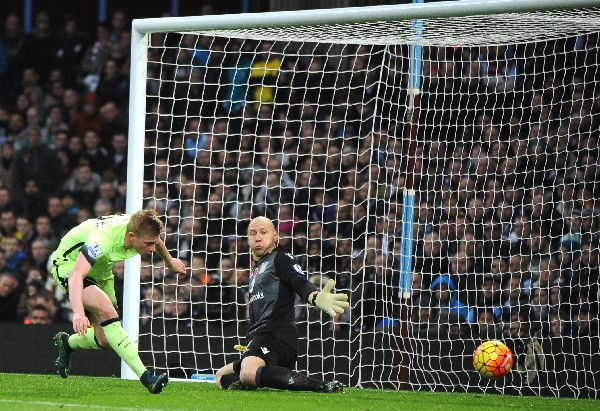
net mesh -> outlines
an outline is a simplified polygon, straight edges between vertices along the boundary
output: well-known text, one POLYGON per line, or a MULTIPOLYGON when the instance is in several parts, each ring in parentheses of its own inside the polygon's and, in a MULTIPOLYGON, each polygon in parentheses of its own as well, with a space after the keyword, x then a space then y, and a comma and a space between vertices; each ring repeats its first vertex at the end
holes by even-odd
POLYGON ((166 219, 166 246, 190 266, 188 276, 174 277, 159 260, 143 261, 140 351, 153 367, 182 377, 211 372, 239 357, 232 346, 244 342, 247 320, 249 252, 245 237, 249 219, 262 214, 274 220, 280 246, 294 254, 311 280, 319 287, 329 278, 336 279, 336 290, 350 294, 351 309, 332 320, 299 301, 296 316, 301 335, 298 370, 320 378, 337 378, 348 386, 456 390, 597 397, 598 341, 598 272, 599 268, 598 141, 598 9, 563 13, 535 13, 423 21, 422 92, 408 94, 409 46, 416 40, 408 22, 192 33, 152 33, 148 56, 144 207, 155 207, 166 219), (402 208, 407 184, 416 190, 411 298, 404 307, 407 320, 403 329, 399 289, 402 208), (504 379, 492 382, 481 378, 473 368, 471 354, 477 343, 494 338, 505 340, 515 355, 515 369, 504 379), (533 336, 540 338, 543 354, 531 350, 533 336), (345 36, 354 44, 339 44, 345 36))
POLYGON ((217 30, 197 31, 197 33, 212 36, 247 38, 257 40, 269 40, 300 41, 339 44, 370 44, 383 45, 416 44, 431 46, 481 46, 550 40, 596 32, 600 23, 600 8, 586 9, 468 16, 424 19, 416 21, 407 20, 344 24, 328 24, 309 26, 287 27, 262 27, 253 29, 217 30), (417 30, 422 28, 422 33, 417 30))

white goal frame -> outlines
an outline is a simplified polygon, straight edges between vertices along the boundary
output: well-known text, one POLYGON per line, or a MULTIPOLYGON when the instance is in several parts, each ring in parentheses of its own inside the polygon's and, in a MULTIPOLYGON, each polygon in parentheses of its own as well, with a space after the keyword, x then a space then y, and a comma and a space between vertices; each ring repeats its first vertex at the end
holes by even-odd
MULTIPOLYGON (((459 1, 446 1, 428 4, 409 4, 363 7, 228 15, 137 19, 132 22, 131 70, 130 80, 129 138, 126 212, 132 213, 142 208, 143 198, 142 192, 143 182, 146 103, 146 79, 148 60, 149 35, 158 32, 217 31, 269 28, 283 28, 294 26, 305 26, 414 20, 426 18, 446 18, 507 13, 544 11, 592 7, 600 5, 598 0, 463 0, 459 1)), ((125 276, 123 310, 124 328, 135 342, 139 337, 139 300, 141 260, 139 256, 128 260, 125 265, 125 276)), ((136 379, 135 375, 123 361, 120 376, 125 379, 136 379)), ((423 40, 416 28, 411 45, 419 46, 423 40)))

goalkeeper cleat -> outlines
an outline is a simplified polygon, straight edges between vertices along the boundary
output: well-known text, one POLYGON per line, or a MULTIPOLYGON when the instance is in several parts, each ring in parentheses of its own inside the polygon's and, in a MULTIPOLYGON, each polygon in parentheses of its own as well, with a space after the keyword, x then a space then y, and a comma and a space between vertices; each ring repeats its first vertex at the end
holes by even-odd
POLYGON ((257 389, 257 387, 244 385, 241 381, 234 381, 228 388, 228 390, 250 391, 253 391, 257 389))
POLYGON ((336 380, 333 381, 324 383, 323 387, 321 391, 321 392, 326 393, 342 393, 344 385, 340 382, 336 380))
POLYGON ((60 332, 55 335, 53 339, 54 345, 58 347, 58 356, 55 362, 58 369, 58 374, 63 378, 68 378, 71 362, 71 355, 73 351, 68 342, 69 336, 66 332, 60 332))
POLYGON ((149 372, 150 371, 145 371, 140 378, 140 380, 144 386, 148 389, 150 393, 155 394, 159 394, 164 388, 168 383, 168 376, 165 374, 155 375, 149 372))

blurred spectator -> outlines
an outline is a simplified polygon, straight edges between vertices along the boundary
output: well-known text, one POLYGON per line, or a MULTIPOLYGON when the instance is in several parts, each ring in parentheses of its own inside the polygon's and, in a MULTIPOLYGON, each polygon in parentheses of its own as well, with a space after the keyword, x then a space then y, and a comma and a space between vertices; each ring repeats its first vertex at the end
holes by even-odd
POLYGON ((94 211, 94 216, 97 217, 104 217, 109 216, 113 214, 112 204, 108 201, 100 198, 100 199, 96 200, 93 207, 94 211))
POLYGON ((35 106, 29 106, 26 110, 26 122, 25 127, 22 133, 22 137, 18 140, 14 142, 14 148, 19 151, 26 144, 27 140, 27 135, 31 129, 37 129, 40 134, 40 142, 45 145, 49 145, 49 137, 46 129, 42 127, 42 120, 41 115, 39 109, 35 106))
POLYGON ((548 292, 548 288, 534 288, 531 290, 530 305, 530 320, 532 331, 536 331, 544 328, 549 321, 550 309, 548 292))
POLYGON ((13 182, 12 179, 12 164, 15 158, 15 150, 12 142, 6 141, 0 146, 0 185, 4 187, 12 187, 13 182))
POLYGON ((78 30, 76 19, 73 16, 67 15, 63 19, 63 26, 59 35, 55 38, 54 43, 52 60, 53 64, 52 66, 60 70, 64 77, 65 82, 69 84, 73 84, 77 77, 79 65, 87 48, 88 42, 84 36, 78 30))
POLYGON ((83 154, 86 160, 88 161, 93 172, 101 176, 108 167, 109 165, 109 157, 108 152, 105 148, 101 146, 101 142, 98 131, 91 129, 87 129, 83 135, 83 140, 84 150, 83 154))
POLYGON ((24 291, 21 295, 18 311, 20 317, 24 317, 27 312, 27 300, 32 296, 37 294, 44 289, 48 277, 46 272, 37 268, 33 267, 29 267, 26 272, 24 284, 25 284, 24 291))
POLYGON ((94 92, 97 88, 100 77, 100 74, 104 65, 110 54, 110 49, 112 42, 110 38, 110 33, 109 28, 106 24, 102 23, 97 26, 95 41, 86 50, 81 63, 80 70, 81 74, 83 77, 82 81, 87 87, 90 92, 94 92))
POLYGON ((126 13, 123 9, 118 9, 113 12, 111 17, 110 26, 110 42, 120 42, 125 35, 126 37, 127 31, 128 25, 129 25, 126 13))
POLYGON ((586 308, 584 309, 579 309, 574 316, 575 331, 575 335, 579 337, 599 337, 599 329, 598 318, 597 313, 586 308))
POLYGON ((525 342, 528 338, 530 334, 529 331, 529 323, 524 315, 519 315, 518 317, 511 320, 508 327, 505 327, 504 332, 504 337, 509 338, 513 340, 516 348, 515 351, 518 352, 523 352, 525 342))
POLYGON ((539 287, 540 288, 549 288, 553 284, 559 280, 560 276, 560 270, 556 260, 548 256, 544 256, 540 261, 537 277, 533 279, 530 287, 533 288, 539 287))
POLYGON ((268 41, 261 41, 250 69, 250 73, 249 82, 250 86, 247 99, 249 102, 254 103, 257 109, 261 103, 269 103, 274 101, 275 93, 275 88, 281 64, 281 56, 273 51, 273 43, 268 41))
POLYGON ((52 324, 53 322, 49 309, 45 305, 39 304, 35 304, 27 314, 24 320, 24 324, 31 325, 52 324))
POLYGON ((571 335, 571 325, 570 321, 564 314, 559 311, 555 312, 551 312, 550 317, 550 324, 548 336, 558 338, 571 335))
POLYGON ((69 316, 70 313, 67 313, 58 303, 54 295, 48 290, 42 290, 37 294, 31 297, 32 301, 34 305, 40 304, 46 307, 50 314, 50 317, 54 323, 71 323, 69 316))
POLYGON ((99 186, 99 199, 107 201, 110 205, 113 213, 119 213, 125 211, 125 200, 118 192, 115 187, 113 183, 108 181, 102 181, 99 186))
POLYGON ((166 299, 164 303, 164 319, 167 324, 172 324, 176 325, 178 329, 187 328, 191 328, 191 302, 183 296, 177 294, 168 299, 166 299))
MULTIPOLYGON (((105 118, 105 123, 100 131, 101 145, 106 148, 110 148, 112 142, 116 134, 122 134, 126 137, 127 129, 127 123, 123 116, 123 110, 120 109, 114 101, 106 101, 100 108, 100 113, 105 118)), ((126 138, 125 139, 126 144, 126 138)))
POLYGON ((514 309, 526 308, 528 299, 519 274, 511 274, 505 281, 503 285, 503 300, 502 304, 504 317, 508 317, 514 309))
POLYGON ((435 339, 440 339, 438 309, 432 305, 432 301, 430 295, 426 293, 413 301, 413 305, 411 317, 411 329, 410 334, 412 338, 435 339))
POLYGON ((63 149, 68 139, 68 126, 61 107, 58 105, 53 105, 49 110, 48 116, 43 125, 42 134, 47 136, 47 140, 51 147, 58 151, 63 149))
POLYGON ((476 298, 477 282, 477 275, 474 270, 474 260, 472 256, 467 255, 465 251, 458 251, 450 257, 450 268, 449 273, 456 287, 456 294, 454 297, 469 305, 473 304, 476 298))
POLYGON ((84 136, 85 132, 91 129, 100 132, 105 122, 104 116, 98 111, 98 98, 96 94, 91 92, 84 95, 82 110, 71 116, 69 120, 69 131, 71 135, 84 136))
POLYGON ((16 158, 13 163, 13 191, 16 198, 22 201, 25 196, 25 183, 29 180, 33 180, 37 182, 42 198, 60 192, 60 184, 63 180, 63 174, 56 152, 46 145, 41 142, 41 133, 39 128, 30 128, 27 134, 27 138, 23 148, 19 150, 16 158))
POLYGON ((17 314, 17 310, 19 302, 20 293, 19 282, 17 278, 13 274, 8 271, 2 271, 0 274, 0 322, 19 322, 19 318, 17 314))
POLYGON ((56 249, 58 245, 60 240, 53 231, 50 218, 46 215, 40 215, 36 220, 35 227, 36 235, 35 239, 43 241, 46 246, 47 246, 49 251, 52 252, 56 249))
POLYGON ((23 271, 21 266, 23 262, 27 257, 26 253, 19 248, 19 240, 14 236, 10 236, 4 239, 4 244, 5 256, 7 264, 7 268, 12 271, 11 272, 20 274, 23 271))
POLYGON ((479 339, 483 340, 487 340, 500 339, 502 336, 502 329, 498 322, 498 318, 492 309, 487 308, 483 308, 478 310, 477 319, 477 327, 476 331, 479 339))
POLYGON ((64 149, 68 161, 67 166, 69 173, 66 177, 72 177, 73 170, 77 167, 84 156, 84 148, 82 138, 76 135, 73 135, 69 138, 66 149, 64 149))
POLYGON ((437 231, 432 231, 424 235, 422 242, 422 255, 417 255, 415 266, 415 272, 422 273, 424 287, 428 288, 431 283, 434 276, 449 273, 449 266, 446 251, 437 231))
MULTIPOLYGON (((119 61, 109 57, 105 62, 101 73, 99 77, 99 81, 95 91, 98 97, 98 102, 101 106, 108 102, 114 102, 120 107, 126 108, 129 95, 129 79, 123 76, 124 75, 120 72, 119 61)), ((117 45, 111 45, 111 50, 120 47, 117 45)))
POLYGON ((63 110, 65 113, 65 118, 70 119, 78 113, 80 109, 80 96, 78 92, 73 88, 66 88, 63 92, 62 96, 62 100, 61 102, 63 110))
POLYGON ((433 305, 439 309, 440 314, 454 313, 460 315, 460 321, 471 323, 475 322, 475 312, 459 300, 456 295, 457 290, 453 281, 449 275, 440 275, 434 279, 431 285, 431 289, 433 297, 433 305))
POLYGON ((19 240, 19 248, 22 250, 29 250, 32 241, 34 240, 35 234, 32 223, 27 218, 23 216, 19 216, 16 220, 16 230, 17 228, 16 236, 19 240))
POLYGON ((484 309, 492 313, 495 321, 500 320, 502 315, 502 279, 501 275, 490 273, 484 275, 476 295, 476 307, 479 309, 484 309))
POLYGON ((50 257, 50 251, 48 247, 44 241, 38 239, 33 241, 32 242, 29 251, 29 255, 25 262, 28 268, 37 268, 45 272, 47 270, 49 255, 50 257))
POLYGON ((107 164, 108 168, 113 172, 116 180, 121 182, 126 180, 127 168, 127 135, 123 133, 115 133, 112 137, 111 149, 109 152, 109 156, 107 164))
POLYGON ((0 233, 1 245, 3 248, 6 239, 12 237, 17 236, 17 231, 15 213, 11 210, 5 210, 0 213, 0 233))
POLYGON ((31 33, 26 36, 22 47, 19 53, 22 67, 29 68, 34 68, 43 80, 47 80, 51 66, 54 40, 54 37, 50 29, 50 18, 46 12, 42 11, 36 14, 34 26, 31 33))
POLYGON ((20 208, 16 201, 13 199, 11 190, 6 187, 0 187, 0 214, 4 211, 9 210, 16 212, 20 210, 20 208))
POLYGON ((57 196, 53 196, 48 199, 47 215, 50 217, 53 232, 62 238, 69 230, 77 225, 76 221, 73 215, 69 213, 65 210, 63 202, 61 198, 57 196))
POLYGON ((245 102, 248 86, 248 81, 250 74, 250 70, 252 63, 252 55, 248 51, 248 47, 243 45, 242 40, 231 39, 226 46, 226 56, 223 65, 226 76, 227 93, 226 97, 222 103, 226 112, 230 112, 233 115, 239 114, 245 104, 245 102))
POLYGON ((78 206, 93 209, 94 202, 98 195, 98 190, 101 180, 100 176, 96 173, 93 172, 90 166, 86 161, 82 161, 76 169, 71 177, 64 183, 64 191, 72 195, 78 205, 78 206))
POLYGON ((162 290, 158 287, 147 287, 145 290, 145 295, 142 301, 142 304, 140 310, 140 320, 142 325, 146 325, 153 319, 158 319, 163 317, 164 308, 164 304, 162 290))
POLYGON ((47 212, 47 198, 40 190, 37 180, 31 179, 25 182, 22 202, 24 215, 29 219, 34 220, 38 216, 47 212))
POLYGON ((21 57, 23 56, 21 51, 25 42, 25 36, 22 30, 20 19, 18 15, 14 13, 10 13, 5 17, 4 31, 0 39, 4 46, 6 58, 6 71, 4 75, 0 75, 0 105, 8 105, 13 101, 16 90, 14 88, 18 80, 22 66, 21 57))
POLYGON ((231 259, 227 257, 223 257, 220 262, 220 266, 216 273, 212 276, 211 282, 206 287, 206 314, 208 318, 235 319, 238 308, 242 306, 243 296, 242 292, 236 285, 237 276, 235 268, 231 259))

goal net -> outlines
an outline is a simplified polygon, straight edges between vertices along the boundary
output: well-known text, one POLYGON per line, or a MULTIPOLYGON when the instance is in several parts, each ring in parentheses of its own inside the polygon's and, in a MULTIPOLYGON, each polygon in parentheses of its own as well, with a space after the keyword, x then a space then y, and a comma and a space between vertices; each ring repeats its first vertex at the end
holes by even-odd
POLYGON ((165 218, 167 249, 187 262, 188 275, 175 277, 158 258, 128 262, 125 302, 125 327, 138 338, 144 363, 177 378, 203 378, 240 356, 233 345, 243 344, 248 321, 248 282, 251 265, 246 237, 249 220, 258 215, 272 219, 279 234, 279 246, 296 256, 309 279, 319 287, 332 277, 338 290, 349 294, 351 307, 333 320, 298 300, 296 317, 301 336, 297 370, 322 379, 338 379, 348 386, 597 397, 600 362, 598 329, 599 221, 598 149, 600 101, 597 94, 600 11, 589 1, 558 2, 461 1, 440 3, 235 16, 134 20, 128 195, 128 211, 154 207, 165 218), (503 340, 515 354, 514 370, 502 380, 485 380, 472 368, 473 348, 488 338, 503 340))

